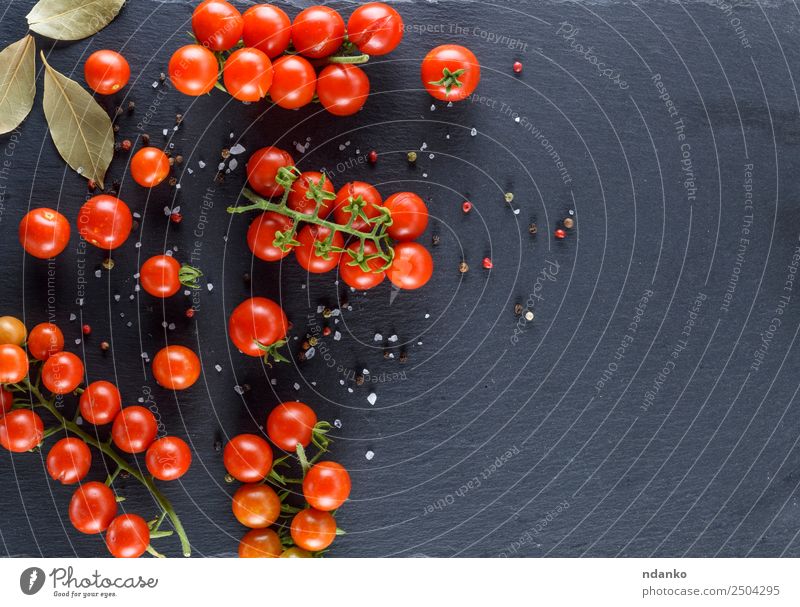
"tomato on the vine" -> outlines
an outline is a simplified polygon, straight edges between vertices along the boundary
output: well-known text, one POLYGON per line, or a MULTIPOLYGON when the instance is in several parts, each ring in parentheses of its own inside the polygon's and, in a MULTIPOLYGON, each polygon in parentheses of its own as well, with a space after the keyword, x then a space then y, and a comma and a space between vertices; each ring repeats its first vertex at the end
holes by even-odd
POLYGON ((11 344, 21 346, 24 344, 27 336, 27 330, 23 322, 17 318, 12 316, 2 316, 0 319, 0 344, 11 344))
POLYGON ((117 503, 113 491, 103 483, 95 481, 91 481, 82 485, 74 492, 69 505, 69 518, 75 528, 79 531, 86 534, 96 534, 105 531, 116 515, 117 511, 117 503))
POLYGON ((186 442, 177 437, 167 436, 152 443, 147 449, 145 460, 148 471, 158 480, 167 481, 175 480, 183 476, 189 469, 192 459, 191 451, 186 442))
MULTIPOLYGON (((337 251, 329 251, 326 258, 317 254, 315 242, 325 242, 329 239, 331 231, 328 227, 309 224, 301 229, 297 236, 297 240, 300 244, 294 250, 298 264, 310 273, 326 273, 337 266, 342 254, 337 251)), ((331 243, 333 248, 341 248, 344 243, 344 239, 340 231, 334 231, 331 243)))
POLYGON ((335 538, 336 532, 336 523, 334 518, 329 512, 308 508, 296 514, 291 523, 291 536, 297 546, 303 549, 314 552, 323 550, 329 546, 335 538))
POLYGON ((32 329, 28 338, 27 345, 29 353, 37 360, 46 360, 54 354, 61 351, 64 345, 64 337, 62 332, 56 324, 44 322, 37 325, 32 329))
POLYGON ((288 320, 282 308, 272 300, 261 297, 255 297, 246 300, 236 307, 230 315, 228 327, 230 339, 238 349, 248 356, 263 357, 265 353, 263 348, 267 347, 284 338, 288 330, 288 320))
MULTIPOLYGON (((334 221, 342 225, 347 225, 351 217, 351 213, 344 208, 359 197, 367 204, 361 209, 361 213, 371 220, 380 214, 379 208, 382 204, 382 198, 378 191, 371 185, 365 182, 355 181, 347 183, 340 188, 334 201, 334 221)), ((351 227, 359 231, 366 232, 372 230, 360 213, 354 220, 351 227)))
POLYGON ((189 348, 179 345, 170 345, 160 350, 153 359, 152 369, 155 380, 162 387, 174 390, 182 390, 191 387, 199 378, 201 371, 201 366, 198 356, 189 348))
POLYGON ((113 94, 122 88, 128 83, 130 76, 130 67, 127 61, 120 53, 110 50, 98 50, 91 54, 87 59, 84 65, 84 75, 88 86, 98 94, 107 95, 113 94))
POLYGON ((2 344, 0 347, 0 384, 11 384, 16 383, 24 379, 28 372, 29 365, 27 355, 23 349, 16 345, 12 344, 2 344))
POLYGON ((0 416, 0 446, 12 452, 24 452, 32 449, 40 444, 44 436, 44 425, 39 415, 30 409, 17 409, 0 416))
POLYGON ((401 242, 414 240, 423 234, 428 224, 428 210, 424 201, 417 195, 411 192, 400 192, 391 195, 384 201, 383 206, 390 210, 392 218, 392 225, 388 227, 387 232, 392 239, 401 242))
POLYGON ((389 279, 397 288, 412 290, 424 286, 432 276, 433 268, 433 262, 430 254, 424 246, 414 242, 403 242, 394 247, 395 254, 392 265, 385 271, 389 279))
POLYGON ((11 410, 14 402, 14 396, 12 392, 8 390, 4 387, 0 386, 0 416, 5 413, 11 410))
POLYGON ((285 55, 276 60, 273 65, 273 81, 269 91, 271 100, 280 107, 287 109, 294 109, 305 106, 313 100, 316 88, 317 78, 313 67, 309 61, 298 55, 285 55))
POLYGON ((169 297, 178 292, 182 284, 180 280, 181 264, 171 255, 157 255, 147 259, 141 267, 139 274, 139 280, 142 288, 151 295, 161 298, 169 297))
POLYGON ((131 175, 134 181, 140 186, 150 188, 159 184, 168 176, 170 169, 169 159, 163 151, 155 147, 150 146, 141 149, 135 153, 131 160, 130 167, 131 175))
POLYGON ((88 473, 91 466, 92 458, 91 452, 87 444, 81 439, 69 437, 58 441, 53 445, 48 453, 46 461, 46 467, 51 478, 64 484, 74 484, 82 480, 88 473))
POLYGON ((272 449, 265 439, 253 434, 240 434, 232 438, 226 445, 223 452, 223 463, 228 473, 237 480, 251 483, 263 480, 269 473, 272 467, 273 459, 272 449))
POLYGON ((80 385, 84 377, 84 364, 78 356, 70 352, 61 351, 53 354, 44 362, 41 371, 41 381, 51 393, 63 395, 73 391, 80 385))
POLYGON ((26 252, 35 257, 45 259, 57 256, 65 249, 69 241, 71 230, 68 220, 60 212, 45 207, 31 210, 24 216, 19 225, 19 240, 26 252))
MULTIPOLYGON (((333 194, 335 190, 333 184, 329 178, 320 172, 312 171, 303 171, 293 183, 287 201, 289 208, 307 215, 313 215, 316 208, 316 202, 307 196, 311 183, 321 187, 322 191, 333 194)), ((330 201, 324 201, 320 206, 318 214, 320 218, 326 217, 329 213, 331 208, 330 201)))
POLYGON ((317 417, 314 411, 304 403, 296 401, 289 401, 278 404, 270 413, 267 419, 267 435, 274 444, 285 451, 294 452, 298 443, 305 448, 311 443, 313 431, 317 421, 317 417))
POLYGON ((286 233, 291 230, 293 223, 291 219, 282 214, 270 211, 266 211, 254 219, 247 232, 247 244, 254 255, 260 259, 267 261, 277 261, 285 257, 291 252, 290 248, 285 251, 274 245, 276 232, 286 233))
POLYGON ((175 51, 169 61, 168 69, 170 80, 177 90, 184 94, 191 96, 199 96, 209 93, 215 86, 218 80, 219 72, 219 66, 215 55, 207 48, 198 44, 190 44, 182 47, 175 51))
POLYGON ((125 202, 113 196, 103 194, 92 197, 80 209, 77 221, 80 235, 90 243, 102 249, 114 249, 123 244, 128 237, 132 228, 133 219, 129 208, 125 202))
POLYGON ((327 66, 320 72, 317 82, 317 96, 322 105, 329 113, 339 116, 346 116, 354 114, 362 108, 368 97, 370 89, 369 79, 364 71, 355 65, 334 63, 327 66))
POLYGON ((257 483, 242 485, 234 494, 232 501, 233 514, 240 523, 248 527, 262 529, 274 524, 280 514, 281 502, 275 491, 268 485, 257 483))
POLYGON ((291 32, 291 21, 286 13, 278 7, 268 4, 258 4, 247 9, 243 15, 243 27, 242 36, 245 47, 253 47, 263 52, 271 59, 281 55, 287 48, 290 42, 291 32))
POLYGON ((225 62, 223 70, 223 79, 225 87, 229 94, 239 101, 252 102, 258 101, 264 97, 270 89, 273 79, 273 70, 271 61, 265 53, 255 48, 241 48, 232 53, 225 62))
POLYGON ((139 453, 145 451, 153 442, 156 438, 158 427, 154 414, 147 408, 137 405, 123 408, 115 418, 112 426, 111 435, 114 444, 121 450, 127 453, 139 453))
MULTIPOLYGON (((365 271, 358 265, 351 265, 356 263, 356 259, 348 253, 344 253, 341 258, 339 265, 339 274, 344 282, 349 286, 359 290, 368 290, 380 284, 385 279, 385 272, 381 269, 385 264, 384 260, 376 257, 365 261, 371 271, 365 271)), ((364 258, 377 253, 377 248, 373 241, 367 240, 364 244, 364 258)), ((361 246, 360 240, 347 245, 347 250, 359 253, 361 246)))
POLYGON ((401 41, 403 34, 403 20, 395 9, 381 2, 371 2, 360 6, 351 15, 347 24, 348 39, 363 53, 371 55, 384 55, 395 49, 401 41))
POLYGON ((280 168, 294 166, 294 161, 288 152, 272 146, 268 146, 255 151, 248 160, 246 168, 247 177, 252 189, 262 196, 267 197, 279 196, 283 193, 284 187, 278 184, 275 179, 280 168))
POLYGON ((118 516, 112 520, 108 527, 105 538, 106 544, 111 554, 117 558, 137 558, 145 552, 150 543, 150 530, 147 522, 139 515, 129 513, 118 516))
POLYGON ((281 540, 277 533, 271 529, 252 529, 244 535, 239 544, 238 553, 239 558, 275 558, 280 556, 283 550, 281 540))
POLYGON ((291 29, 291 38, 296 51, 300 54, 312 58, 321 58, 329 56, 339 49, 343 42, 345 31, 345 25, 340 13, 326 6, 312 6, 300 12, 294 19, 291 29))
POLYGON ((121 393, 115 385, 108 381, 101 380, 90 383, 81 395, 79 401, 79 408, 82 418, 93 425, 103 425, 112 422, 121 409, 121 393))
POLYGON ((312 508, 324 511, 336 510, 346 501, 349 496, 351 488, 351 479, 346 469, 338 463, 330 461, 323 461, 312 466, 303 480, 303 493, 306 500, 312 508))
POLYGON ((192 28, 198 42, 205 47, 214 51, 226 51, 236 45, 243 33, 243 17, 235 7, 225 0, 205 0, 194 9, 192 17, 192 28))
POLYGON ((447 101, 459 101, 472 94, 480 81, 480 65, 474 54, 468 49, 459 45, 445 44, 432 49, 423 60, 421 68, 421 76, 424 87, 430 95, 437 99, 447 101))

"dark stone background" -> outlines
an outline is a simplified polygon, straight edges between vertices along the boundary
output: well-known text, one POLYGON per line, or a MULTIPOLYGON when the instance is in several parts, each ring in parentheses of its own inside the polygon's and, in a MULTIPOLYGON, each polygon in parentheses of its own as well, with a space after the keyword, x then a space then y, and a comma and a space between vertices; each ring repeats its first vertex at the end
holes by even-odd
MULTIPOLYGON (((121 49, 132 65, 133 81, 120 95, 102 101, 109 110, 134 99, 136 110, 120 117, 119 139, 150 133, 154 145, 170 145, 187 160, 175 173, 183 187, 142 190, 125 176, 128 154, 118 154, 107 177, 122 182, 120 195, 142 218, 138 232, 114 256, 116 267, 96 278, 103 252, 85 252, 85 303, 77 306, 79 250, 76 236, 54 266, 54 299, 48 304, 48 264, 23 255, 15 230, 28 206, 57 205, 72 221, 87 194, 85 182, 63 165, 48 136, 39 101, 19 132, 0 138, 0 152, 13 163, 2 185, 2 313, 20 315, 31 326, 54 312, 72 350, 85 357, 89 378, 117 380, 129 405, 150 390, 168 431, 191 440, 196 460, 187 477, 165 488, 186 523, 197 556, 232 555, 244 530, 235 522, 216 440, 257 427, 277 401, 297 398, 313 405, 322 418, 342 420, 331 456, 351 469, 354 490, 338 521, 348 534, 336 540, 330 556, 800 556, 798 352, 800 285, 786 282, 798 243, 798 8, 790 2, 741 2, 732 10, 713 2, 404 2, 396 5, 410 28, 397 52, 367 65, 373 93, 361 114, 340 120, 310 107, 296 113, 233 102, 218 91, 198 100, 154 84, 173 50, 186 42, 191 3, 136 0, 106 29, 90 39, 68 44, 36 39, 54 67, 82 81, 82 60, 99 47, 121 49), (434 277, 424 289, 391 297, 388 283, 365 295, 346 292, 331 275, 307 279, 292 259, 279 266, 253 262, 243 239, 249 219, 225 213, 244 185, 243 166, 249 152, 271 143, 292 150, 301 168, 329 168, 337 185, 360 178, 376 183, 383 195, 409 188, 426 197, 433 218, 425 243, 438 233, 434 277), (281 300, 299 336, 324 322, 316 310, 345 296, 352 307, 339 316, 342 341, 323 340, 332 369, 320 351, 309 361, 269 369, 233 350, 226 337, 226 316, 252 292, 281 300), (178 295, 163 304, 134 291, 136 269, 144 258, 167 249, 185 257, 200 240, 200 265, 215 288, 201 291, 196 319, 184 318, 188 298, 178 295), (472 47, 484 66, 477 98, 447 108, 420 91, 419 63, 426 50, 448 41, 472 47), (139 353, 153 354, 167 342, 190 345, 203 355, 204 379, 178 397, 157 387, 139 353), (659 73, 683 121, 697 194, 689 197, 677 132, 652 78, 659 73), (221 186, 213 182, 220 149, 240 141, 248 149, 221 186), (705 296, 684 349, 672 359, 696 296, 705 296), (402 372, 400 379, 355 386, 352 371, 364 368, 374 376, 402 372), (551 231, 572 207, 579 226, 562 242, 551 231), (537 319, 520 323, 512 309, 532 296, 537 319), (762 343, 783 293, 791 296, 778 328, 762 343), (753 164, 752 225, 745 197, 745 164, 753 164), (388 361, 373 335, 399 335, 388 361), (675 364, 648 405, 642 404, 668 361, 675 364), (564 184, 549 149, 560 155, 572 182, 564 184), (649 290, 652 294, 634 332, 637 302, 649 290), (180 206, 181 225, 166 220, 164 206, 180 206), (377 167, 358 160, 372 148, 381 154, 377 167), (76 346, 82 321, 92 324, 92 335, 76 346), (727 311, 723 299, 733 274, 737 280, 727 311), (764 343, 766 355, 755 371, 754 352, 764 343), (416 168, 404 159, 410 149, 419 150, 416 168), (491 273, 480 268, 486 254, 495 262, 491 273), (471 266, 467 275, 456 271, 462 256, 471 266), (520 77, 511 72, 514 59, 525 63, 520 77), (464 198, 475 204, 469 216, 460 211, 464 198), (114 345, 106 356, 98 348, 104 338, 114 345), (527 225, 536 220, 541 232, 531 238, 527 225), (253 387, 241 398, 233 389, 238 384, 253 387), (604 77, 593 60, 614 71, 604 77), (176 112, 186 117, 173 133, 176 112)), ((48 481, 40 454, 0 455, 0 535, 3 555, 105 555, 101 539, 75 533, 66 515, 70 489, 48 481)), ((3 46, 24 36, 31 1, 11 1, 1 10, 3 46)), ((123 481, 126 510, 154 515, 150 497, 123 481)), ((178 542, 166 538, 158 549, 177 555, 178 542)), ((293 17, 301 7, 281 4, 293 17)))

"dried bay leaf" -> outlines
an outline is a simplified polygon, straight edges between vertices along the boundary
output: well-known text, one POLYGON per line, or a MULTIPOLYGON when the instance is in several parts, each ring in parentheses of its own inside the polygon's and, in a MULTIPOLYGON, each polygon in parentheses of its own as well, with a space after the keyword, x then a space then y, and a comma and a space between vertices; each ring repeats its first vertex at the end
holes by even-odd
POLYGON ((40 0, 27 15, 28 24, 31 30, 47 37, 58 40, 79 40, 95 34, 111 22, 116 16, 124 4, 125 0, 40 0))
POLYGON ((77 83, 52 68, 41 53, 42 60, 45 66, 43 107, 52 138, 60 154, 70 167, 86 178, 95 180, 102 189, 104 176, 113 156, 113 133, 111 119, 92 96, 77 83))
POLYGON ((8 133, 16 128, 25 118, 29 113, 33 105, 35 94, 35 42, 32 36, 28 35, 22 39, 8 46, 0 52, 0 134, 8 133))

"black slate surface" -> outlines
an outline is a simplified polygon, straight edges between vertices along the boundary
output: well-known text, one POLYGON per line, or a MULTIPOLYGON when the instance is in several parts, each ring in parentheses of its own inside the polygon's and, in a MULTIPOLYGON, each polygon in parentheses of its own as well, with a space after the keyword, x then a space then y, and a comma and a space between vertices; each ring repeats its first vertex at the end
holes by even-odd
MULTIPOLYGON (((86 195, 85 182, 65 167, 51 144, 39 102, 18 132, 0 138, 0 152, 9 167, 0 180, 1 312, 23 316, 30 326, 53 313, 66 332, 68 346, 85 358, 89 378, 117 380, 129 405, 150 394, 168 431, 190 439, 196 459, 188 476, 165 489, 185 521, 196 556, 233 555, 244 529, 235 522, 216 440, 258 427, 279 400, 300 399, 314 405, 322 418, 342 420, 331 456, 351 469, 354 489, 338 520, 348 534, 336 540, 330 556, 800 556, 798 350, 800 287, 796 279, 798 245, 798 10, 794 3, 646 2, 398 2, 409 30, 397 51, 366 66, 374 93, 359 115, 341 120, 309 107, 296 113, 233 102, 217 91, 201 100, 184 97, 156 82, 172 51, 186 42, 191 3, 131 2, 108 28, 89 40, 68 44, 36 39, 54 67, 82 81, 82 61, 97 48, 121 49, 134 69, 131 86, 103 102, 109 110, 134 100, 135 112, 121 115, 119 139, 151 134, 152 141, 184 156, 178 191, 165 184, 148 193, 125 177, 127 154, 117 155, 108 177, 122 182, 120 194, 143 219, 133 239, 114 255, 116 267, 97 276, 103 252, 80 249, 77 237, 53 265, 24 256, 16 237, 17 223, 29 206, 57 205, 72 221, 86 195), (337 185, 356 178, 374 182, 384 195, 406 188, 424 195, 434 219, 423 241, 431 247, 437 269, 428 287, 392 298, 388 283, 365 295, 346 292, 332 274, 308 280, 292 259, 279 266, 252 261, 244 240, 249 218, 228 216, 224 208, 238 199, 247 153, 271 143, 291 150, 301 168, 327 167, 337 185), (250 291, 281 300, 299 336, 323 325, 317 306, 335 307, 344 295, 351 307, 339 316, 340 342, 327 337, 313 359, 269 370, 234 351, 226 337, 226 316, 250 291), (467 44, 483 63, 483 78, 474 99, 447 107, 420 91, 419 62, 429 47, 448 42, 467 44), (163 303, 134 292, 136 268, 145 257, 169 248, 180 258, 194 249, 213 289, 200 291, 197 317, 186 319, 187 298, 180 295, 163 303), (178 397, 157 387, 140 353, 151 356, 167 342, 190 345, 202 354, 204 380, 178 397), (213 182, 220 149, 239 142, 247 149, 222 185, 213 182), (578 226, 564 241, 553 240, 552 231, 572 207, 578 226), (530 324, 515 317, 513 304, 531 302, 537 317, 530 324), (353 376, 365 368, 379 381, 356 386, 353 376), (182 224, 168 222, 164 207, 180 206, 182 224), (384 360, 385 339, 395 334, 394 359, 384 360), (358 159, 373 148, 381 154, 376 167, 358 159), (93 334, 76 346, 82 321, 92 324, 93 334), (404 158, 412 148, 420 157, 414 168, 404 158), (481 269, 482 257, 492 256, 494 270, 481 269), (469 216, 460 211, 465 198, 475 205, 469 216), (107 355, 98 348, 104 338, 114 345, 107 355), (519 77, 510 68, 516 59, 525 65, 519 77), (678 112, 670 116, 665 91, 678 112), (471 271, 459 275, 462 256, 471 271), (186 117, 174 132, 176 112, 186 117), (746 172, 752 166, 752 201, 746 172), (250 384, 243 398, 233 388, 250 384)), ((65 513, 71 489, 48 482, 40 454, 0 455, 0 546, 4 555, 105 555, 101 539, 75 533, 65 513)), ((23 36, 30 1, 11 1, 0 12, 3 46, 23 36)), ((125 509, 151 516, 155 506, 132 482, 121 484, 125 509)), ((177 555, 178 542, 166 539, 158 549, 177 555)), ((282 4, 293 17, 300 7, 282 4)), ((348 15, 353 5, 334 3, 348 15)))

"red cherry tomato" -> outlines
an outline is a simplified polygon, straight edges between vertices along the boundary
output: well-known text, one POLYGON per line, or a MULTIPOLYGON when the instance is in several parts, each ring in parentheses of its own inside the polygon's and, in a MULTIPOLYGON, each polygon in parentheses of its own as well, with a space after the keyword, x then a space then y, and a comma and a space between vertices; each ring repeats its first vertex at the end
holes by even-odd
POLYGON ((228 473, 238 481, 254 483, 263 480, 269 473, 272 467, 273 457, 272 451, 268 443, 262 438, 253 434, 240 434, 232 438, 225 447, 223 454, 223 463, 228 473))
POLYGON ((363 53, 371 55, 384 55, 395 49, 401 41, 403 34, 403 20, 397 11, 386 4, 378 2, 371 2, 358 7, 351 15, 347 24, 348 39, 363 53))
POLYGON ((69 517, 74 527, 79 531, 86 534, 93 534, 100 533, 106 530, 116 515, 117 509, 117 503, 113 491, 103 483, 95 481, 82 484, 74 493, 69 503, 69 517))
MULTIPOLYGON (((348 253, 342 255, 339 267, 339 273, 342 279, 348 286, 361 290, 368 290, 380 284, 385 279, 385 271, 380 270, 385 264, 384 259, 376 258, 371 259, 366 262, 371 271, 365 271, 358 265, 350 265, 356 263, 356 258, 348 253)), ((366 259, 367 256, 374 255, 377 251, 375 244, 371 241, 365 241, 363 253, 366 259)), ((347 249, 357 255, 360 253, 361 243, 357 241, 347 245, 347 249)))
POLYGON ((197 44, 190 44, 182 47, 175 51, 170 59, 168 69, 170 80, 177 90, 186 95, 193 96, 199 96, 209 93, 215 86, 218 80, 219 72, 219 66, 215 56, 209 49, 197 44))
POLYGON ((108 381, 101 380, 90 383, 81 395, 79 401, 80 413, 84 420, 94 425, 103 425, 112 422, 121 409, 121 395, 117 387, 108 381))
POLYGON ((248 527, 262 529, 274 524, 280 514, 281 504, 279 497, 272 488, 264 484, 244 484, 233 495, 232 506, 233 514, 240 523, 248 527))
POLYGON ((153 359, 152 367, 154 378, 159 385, 165 388, 175 390, 182 390, 191 387, 199 378, 201 371, 201 364, 199 358, 191 349, 178 345, 170 345, 160 350, 153 359))
POLYGON ((407 242, 396 245, 394 249, 395 253, 392 265, 385 271, 391 283, 399 288, 411 290, 419 288, 425 285, 431 277, 433 269, 433 262, 430 254, 424 246, 414 242, 407 242))
POLYGON ((177 437, 167 436, 152 443, 147 449, 145 460, 148 471, 158 480, 167 481, 175 480, 183 476, 189 469, 192 459, 191 451, 186 442, 177 437))
POLYGON ((421 76, 424 87, 434 98, 447 101, 459 101, 472 94, 480 81, 480 66, 476 57, 472 52, 463 46, 447 44, 432 49, 423 60, 421 68, 421 76))
MULTIPOLYGON (((288 206, 295 211, 301 212, 307 215, 312 215, 316 208, 316 202, 307 196, 311 183, 318 185, 322 182, 321 189, 325 192, 334 193, 334 187, 332 182, 320 172, 310 171, 305 171, 300 174, 293 184, 287 200, 288 206)), ((330 201, 323 201, 318 214, 322 218, 326 217, 330 211, 331 206, 330 201)))
POLYGON ((296 51, 302 55, 312 58, 322 58, 333 54, 342 44, 345 31, 345 24, 338 12, 326 6, 313 6, 304 10, 296 16, 292 24, 291 37, 296 51))
POLYGON ((245 47, 253 47, 263 52, 271 59, 281 55, 289 45, 291 33, 291 21, 285 12, 276 6, 265 4, 258 4, 247 9, 243 15, 243 29, 242 36, 245 47))
POLYGON ((306 404, 296 401, 287 401, 276 406, 269 414, 267 420, 267 435, 274 444, 285 451, 294 452, 298 443, 305 448, 311 443, 313 430, 317 422, 317 417, 314 411, 306 404))
POLYGON ((263 357, 265 353, 257 344, 267 347, 284 338, 288 330, 288 320, 282 308, 272 300, 261 297, 255 297, 246 300, 237 306, 230 315, 228 327, 230 339, 238 349, 248 356, 263 357))
POLYGON ((41 418, 34 411, 27 409, 17 409, 6 413, 0 417, 0 446, 12 452, 24 452, 32 449, 40 444, 44 436, 44 427, 41 418))
POLYGON ((224 64, 223 75, 224 84, 229 94, 239 101, 253 102, 258 101, 264 97, 270 89, 273 78, 272 64, 268 56, 260 50, 253 48, 243 48, 235 51, 228 57, 224 64))
POLYGON ((226 51, 236 45, 242 35, 243 29, 243 18, 237 9, 225 0, 206 0, 195 8, 192 17, 192 28, 198 42, 205 47, 214 51, 226 51))
POLYGON ((7 412, 11 410, 14 400, 14 396, 12 392, 8 390, 4 387, 0 386, 0 417, 7 412))
POLYGON ((90 243, 102 249, 114 249, 122 245, 128 237, 132 228, 133 219, 129 208, 126 203, 115 197, 107 195, 98 195, 87 201, 80 209, 77 222, 80 235, 90 243))
POLYGON ((84 366, 80 358, 73 353, 61 351, 51 355, 44 363, 42 367, 41 376, 42 382, 49 391, 55 394, 66 394, 75 390, 84 379, 84 366))
POLYGON ((139 453, 145 451, 155 440, 157 433, 157 422, 152 412, 144 407, 136 405, 126 407, 115 417, 112 427, 111 436, 115 445, 121 450, 127 453, 139 453))
POLYGON ((239 544, 238 553, 239 558, 274 558, 279 557, 283 551, 281 540, 277 533, 271 529, 252 529, 243 537, 239 544))
POLYGON ((277 261, 287 256, 291 250, 284 251, 274 245, 276 234, 279 231, 284 233, 292 227, 293 223, 291 219, 278 213, 267 211, 258 216, 251 224, 247 234, 247 243, 253 254, 260 259, 267 261, 277 261))
POLYGON ((138 184, 143 187, 151 188, 159 184, 168 176, 170 169, 169 159, 163 151, 155 147, 145 147, 137 151, 131 159, 130 169, 133 180, 138 184))
POLYGON ((84 76, 89 88, 102 95, 109 95, 118 91, 128 83, 130 76, 130 67, 126 59, 120 54, 111 50, 98 50, 91 54, 87 59, 84 65, 84 76))
POLYGON ((57 256, 65 249, 69 241, 71 229, 68 221, 61 213, 49 208, 38 208, 29 212, 24 216, 19 225, 19 240, 26 252, 35 257, 45 259, 57 256))
POLYGON ((338 463, 330 461, 323 461, 311 467, 303 480, 303 493, 306 500, 312 508, 324 511, 336 510, 346 501, 349 496, 351 488, 351 479, 346 469, 338 463))
POLYGON ((276 60, 273 65, 273 78, 272 85, 269 91, 272 101, 279 106, 288 109, 294 109, 305 106, 312 101, 315 93, 317 78, 313 67, 309 61, 299 55, 285 55, 276 60))
POLYGON ((299 548, 313 552, 323 550, 329 546, 335 538, 336 532, 336 523, 334 518, 329 512, 308 508, 296 514, 292 521, 290 530, 292 539, 299 548))
POLYGON ((142 287, 147 293, 156 297, 164 298, 169 297, 177 293, 181 286, 180 277, 181 265, 174 257, 166 255, 157 255, 150 258, 141 266, 139 279, 142 287))
POLYGON ((294 161, 289 153, 276 147, 269 146, 258 150, 251 155, 247 163, 246 169, 249 182, 253 190, 262 196, 267 197, 280 196, 285 189, 276 183, 275 178, 280 168, 294 166, 294 161))
POLYGON ((54 354, 61 351, 64 345, 64 336, 60 329, 53 323, 40 323, 32 329, 28 338, 27 345, 29 353, 37 360, 45 360, 54 354))
POLYGON ((384 206, 392 212, 392 224, 387 231, 390 237, 399 242, 414 240, 423 234, 428 224, 428 209, 423 200, 417 195, 411 192, 399 192, 388 197, 384 202, 384 206))
POLYGON ((18 346, 11 344, 2 344, 0 347, 0 384, 16 383, 24 379, 28 372, 29 365, 27 356, 24 350, 18 346))
MULTIPOLYGON (((326 227, 309 224, 303 227, 297 235, 297 241, 301 244, 294 249, 294 253, 299 265, 311 273, 326 273, 337 266, 342 254, 335 251, 329 252, 327 258, 317 255, 315 242, 327 242, 332 231, 326 227)), ((340 232, 334 231, 331 243, 334 248, 341 248, 344 244, 344 238, 340 232)))
POLYGON ((47 456, 46 464, 49 475, 55 480, 65 484, 74 484, 80 481, 88 474, 92 460, 91 452, 85 441, 70 437, 61 439, 52 446, 47 456))
MULTIPOLYGON (((339 189, 334 204, 334 221, 342 225, 347 225, 351 217, 351 213, 344 208, 359 197, 368 204, 362 208, 362 213, 371 219, 378 216, 380 212, 377 208, 382 205, 382 198, 376 189, 366 182, 354 181, 346 184, 339 189)), ((351 227, 359 231, 366 232, 371 230, 368 223, 359 215, 353 222, 351 227)))
POLYGON ((150 543, 150 530, 148 524, 141 516, 134 514, 123 514, 113 519, 107 529, 105 541, 110 553, 116 558, 137 558, 145 552, 150 543))
POLYGON ((369 80, 365 72, 360 68, 351 64, 330 64, 320 72, 317 82, 317 95, 322 105, 329 113, 339 116, 346 116, 354 114, 362 108, 368 97, 370 88, 369 80))

